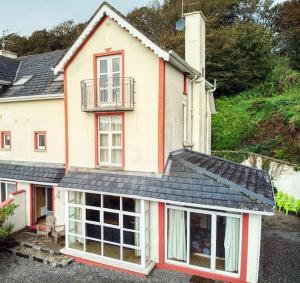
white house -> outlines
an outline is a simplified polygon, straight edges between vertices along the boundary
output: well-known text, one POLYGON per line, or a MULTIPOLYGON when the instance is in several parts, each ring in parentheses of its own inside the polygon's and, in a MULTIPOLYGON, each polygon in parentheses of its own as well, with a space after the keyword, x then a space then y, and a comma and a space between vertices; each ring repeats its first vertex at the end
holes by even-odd
POLYGON ((41 223, 50 211, 54 214, 59 224, 66 224, 65 247, 62 252, 86 263, 93 263, 133 273, 146 275, 154 268, 171 269, 215 279, 233 282, 258 282, 261 223, 262 215, 272 215, 274 203, 272 187, 269 176, 265 172, 210 156, 211 115, 214 111, 213 86, 205 80, 205 20, 201 12, 185 14, 185 61, 173 51, 165 51, 132 26, 120 12, 104 2, 94 14, 77 40, 67 51, 57 51, 18 58, 0 56, 0 177, 1 187, 0 200, 3 206, 12 192, 17 191, 25 194, 26 210, 26 225, 34 228, 37 223, 41 223))

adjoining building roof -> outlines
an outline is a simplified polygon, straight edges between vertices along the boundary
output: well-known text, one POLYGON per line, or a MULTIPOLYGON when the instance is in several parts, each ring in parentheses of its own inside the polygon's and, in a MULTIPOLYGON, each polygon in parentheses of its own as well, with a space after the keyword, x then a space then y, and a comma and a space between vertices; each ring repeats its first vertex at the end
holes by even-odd
MULTIPOLYGON (((22 78, 30 76, 31 77, 25 84, 21 85, 12 85, 5 90, 0 93, 0 99, 4 98, 33 96, 42 95, 63 94, 63 82, 54 80, 56 77, 53 72, 53 69, 65 53, 65 50, 59 50, 45 53, 26 56, 15 59, 5 58, 8 59, 13 60, 18 63, 18 70, 16 70, 12 80, 12 82, 16 82, 22 80, 22 78)), ((1 67, 0 72, 1 74, 1 67)))
MULTIPOLYGON (((61 181, 58 185, 59 188, 92 191, 130 196, 163 201, 186 205, 195 205, 205 207, 212 207, 220 209, 228 210, 232 209, 244 211, 273 212, 273 199, 267 200, 258 198, 244 192, 235 188, 235 182, 231 181, 225 182, 210 176, 204 172, 199 172, 184 162, 182 162, 183 157, 180 154, 186 153, 198 155, 198 153, 190 151, 183 150, 179 153, 170 154, 166 167, 165 174, 160 177, 152 177, 137 175, 130 175, 122 173, 100 172, 85 172, 74 170, 69 172, 61 181)), ((266 190, 273 189, 270 185, 266 190)))
POLYGON ((0 179, 13 180, 42 183, 51 184, 58 184, 65 175, 65 168, 61 165, 59 166, 55 164, 49 164, 39 165, 35 163, 23 162, 10 162, 0 161, 0 179))
POLYGON ((16 59, 11 58, 0 55, 0 85, 8 85, 12 84, 16 75, 17 70, 20 63, 20 61, 16 59))

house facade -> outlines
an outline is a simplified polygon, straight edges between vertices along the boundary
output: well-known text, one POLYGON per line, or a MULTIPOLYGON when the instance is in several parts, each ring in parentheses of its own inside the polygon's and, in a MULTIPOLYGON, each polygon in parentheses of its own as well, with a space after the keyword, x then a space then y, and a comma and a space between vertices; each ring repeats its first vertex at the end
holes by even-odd
POLYGON ((125 17, 108 4, 104 2, 95 13, 80 36, 67 51, 57 51, 18 58, 0 57, 0 165, 1 201, 5 202, 14 192, 22 192, 26 205, 25 225, 33 227, 45 219, 46 214, 53 213, 58 223, 66 226, 65 248, 61 252, 74 257, 77 261, 96 264, 140 275, 148 275, 154 267, 180 271, 201 276, 233 282, 258 282, 261 222, 262 215, 272 215, 274 202, 271 181, 265 172, 210 156, 211 114, 215 112, 213 98, 214 86, 205 80, 205 17, 198 12, 185 15, 185 60, 172 51, 167 52, 154 43, 128 22, 125 17))

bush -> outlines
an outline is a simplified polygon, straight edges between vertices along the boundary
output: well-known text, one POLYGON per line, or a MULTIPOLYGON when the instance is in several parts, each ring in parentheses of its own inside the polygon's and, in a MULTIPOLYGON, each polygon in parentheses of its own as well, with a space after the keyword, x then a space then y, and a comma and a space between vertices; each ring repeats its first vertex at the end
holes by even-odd
POLYGON ((296 212, 296 214, 300 219, 300 208, 299 206, 296 212))
POLYGON ((15 210, 17 207, 18 206, 14 204, 10 204, 6 206, 1 208, 0 209, 0 241, 5 239, 12 231, 14 227, 14 225, 10 223, 6 223, 8 217, 13 215, 15 210))

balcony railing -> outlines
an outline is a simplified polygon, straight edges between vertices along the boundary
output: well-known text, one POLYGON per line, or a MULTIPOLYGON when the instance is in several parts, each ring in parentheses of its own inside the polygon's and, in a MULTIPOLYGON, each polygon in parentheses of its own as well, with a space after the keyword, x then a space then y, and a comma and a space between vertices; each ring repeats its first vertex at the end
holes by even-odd
POLYGON ((134 79, 129 77, 108 77, 100 76, 102 77, 97 79, 83 80, 81 83, 82 109, 82 111, 88 112, 119 111, 130 111, 134 110, 134 79))

